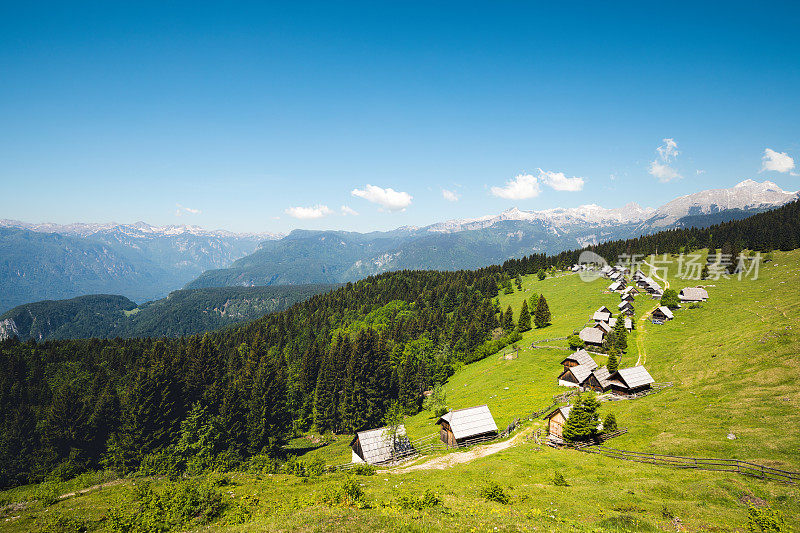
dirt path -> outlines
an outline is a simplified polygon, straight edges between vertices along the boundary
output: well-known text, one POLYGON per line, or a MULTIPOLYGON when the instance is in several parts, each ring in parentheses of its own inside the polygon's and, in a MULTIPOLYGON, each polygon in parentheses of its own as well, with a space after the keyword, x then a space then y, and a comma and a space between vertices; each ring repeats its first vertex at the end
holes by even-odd
POLYGON ((95 485, 73 492, 66 493, 59 496, 59 500, 80 495, 96 490, 117 485, 122 483, 125 481, 122 479, 117 479, 112 481, 95 485))
POLYGON ((531 431, 522 431, 517 435, 510 439, 499 443, 482 446, 476 446, 469 450, 464 452, 454 452, 419 464, 397 469, 380 471, 386 473, 401 474, 419 470, 444 469, 460 464, 467 463, 479 458, 488 456, 509 448, 518 444, 524 436, 528 435, 531 431))

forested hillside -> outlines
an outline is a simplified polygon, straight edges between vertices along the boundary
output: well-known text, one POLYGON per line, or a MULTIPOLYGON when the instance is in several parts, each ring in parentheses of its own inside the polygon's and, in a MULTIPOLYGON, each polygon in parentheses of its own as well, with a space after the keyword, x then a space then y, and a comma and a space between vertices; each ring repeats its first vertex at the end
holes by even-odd
MULTIPOLYGON (((182 421, 202 419, 200 431, 211 437, 213 453, 240 457, 258 453, 276 454, 294 431, 311 427, 349 432, 379 425, 390 403, 396 400, 408 413, 420 409, 421 392, 450 376, 460 366, 498 349, 503 339, 491 341, 490 332, 501 325, 494 299, 500 284, 520 273, 532 273, 549 266, 570 265, 577 259, 577 251, 551 257, 533 256, 473 272, 401 271, 371 277, 318 296, 249 324, 219 332, 176 339, 105 340, 25 342, 6 340, 0 346, 0 483, 6 486, 38 480, 55 468, 73 473, 101 462, 121 473, 135 469, 147 456, 177 442, 182 421)), ((702 230, 674 230, 642 238, 605 244, 592 249, 609 258, 622 253, 679 252, 707 246, 730 250, 794 249, 800 245, 800 204, 795 202, 777 210, 702 230)), ((503 331, 510 342, 517 331, 503 331)))
POLYGON ((294 285, 267 287, 227 287, 173 291, 168 297, 138 306, 123 296, 103 295, 83 296, 68 300, 45 301, 21 305, 0 316, 0 339, 16 335, 21 340, 31 339, 41 340, 91 338, 174 337, 199 333, 258 318, 269 313, 283 310, 314 295, 333 290, 336 285, 294 285))

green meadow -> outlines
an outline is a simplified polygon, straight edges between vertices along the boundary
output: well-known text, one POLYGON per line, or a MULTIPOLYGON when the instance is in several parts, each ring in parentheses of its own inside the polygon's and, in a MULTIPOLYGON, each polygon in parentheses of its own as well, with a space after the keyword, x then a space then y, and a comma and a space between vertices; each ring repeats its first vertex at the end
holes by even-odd
MULTIPOLYGON (((423 469, 401 474, 385 471, 361 477, 342 472, 311 477, 238 471, 193 480, 200 484, 214 481, 224 500, 221 516, 210 524, 195 523, 193 531, 443 531, 747 531, 748 505, 769 507, 783 514, 788 529, 800 530, 799 487, 726 473, 674 469, 541 446, 523 436, 509 449, 444 469, 423 469), (420 509, 402 504, 402 497, 421 497, 428 489, 438 494, 442 504, 420 509), (357 502, 337 503, 332 496, 352 479, 364 494, 357 502), (497 483, 509 499, 508 504, 489 501, 478 493, 489 481, 497 483), (555 486, 555 473, 562 474, 569 486, 555 486)), ((800 251, 774 254, 774 260, 761 266, 758 279, 681 280, 674 261, 664 276, 674 290, 703 283, 711 297, 698 308, 675 310, 675 319, 656 326, 644 317, 658 302, 645 295, 636 296, 636 329, 629 337, 629 350, 620 363, 623 368, 642 361, 656 382, 673 384, 660 393, 633 400, 602 403, 601 416, 611 411, 629 432, 609 444, 625 450, 716 458, 735 458, 800 472, 800 251)), ((568 335, 590 321, 592 313, 603 304, 615 311, 620 296, 606 292, 607 279, 584 282, 577 275, 560 273, 540 281, 534 276, 524 277, 522 290, 499 297, 502 310, 511 305, 517 319, 522 302, 534 293, 544 294, 552 314, 552 325, 524 333, 517 359, 503 357, 511 348, 459 369, 445 385, 448 404, 453 410, 487 403, 501 429, 516 418, 522 419, 521 433, 545 426, 543 420, 529 420, 530 413, 550 405, 553 395, 568 390, 556 385, 565 349, 531 349, 532 342, 568 335)), ((35 500, 43 487, 29 486, 0 493, 0 531, 75 530, 80 527, 110 530, 109 508, 136 509, 133 496, 137 480, 127 480, 46 506, 35 500)), ((306 462, 318 456, 331 465, 350 461, 349 435, 338 436, 328 444, 317 435, 305 435, 293 440, 289 447, 306 462)), ((435 419, 424 411, 404 421, 412 440, 436 433, 435 419)), ((86 478, 51 490, 68 492, 94 481, 86 478)), ((155 487, 170 483, 166 480, 152 480, 155 487)), ((564 340, 543 344, 566 347, 564 340)))

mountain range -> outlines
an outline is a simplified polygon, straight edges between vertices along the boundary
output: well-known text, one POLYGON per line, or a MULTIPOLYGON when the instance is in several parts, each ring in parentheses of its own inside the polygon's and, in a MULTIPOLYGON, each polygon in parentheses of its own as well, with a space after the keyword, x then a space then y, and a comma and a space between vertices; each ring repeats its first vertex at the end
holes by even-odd
POLYGON ((472 269, 535 253, 551 254, 609 240, 631 237, 676 227, 703 226, 741 218, 797 200, 798 192, 786 192, 770 181, 758 182, 748 179, 729 189, 707 190, 677 198, 655 209, 631 203, 613 210, 596 205, 529 211, 513 208, 496 215, 439 222, 423 227, 402 227, 392 231, 363 233, 354 232, 296 230, 287 235, 268 233, 237 234, 224 231, 210 231, 194 226, 155 227, 148 224, 31 224, 0 219, 0 313, 20 304, 45 299, 60 299, 95 293, 118 294, 139 302, 165 297, 170 291, 184 286, 191 289, 212 287, 342 283, 389 270, 408 269, 472 269))

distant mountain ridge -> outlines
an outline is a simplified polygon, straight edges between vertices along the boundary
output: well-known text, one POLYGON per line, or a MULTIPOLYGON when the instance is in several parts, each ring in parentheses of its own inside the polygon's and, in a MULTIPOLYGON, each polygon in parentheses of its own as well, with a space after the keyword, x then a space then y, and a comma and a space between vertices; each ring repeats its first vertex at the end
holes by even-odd
POLYGON ((238 285, 244 286, 301 283, 325 283, 353 281, 372 274, 398 269, 472 269, 535 253, 552 254, 609 240, 633 237, 674 227, 695 226, 702 227, 746 216, 783 205, 798 198, 798 192, 783 191, 775 183, 746 180, 732 188, 703 191, 678 198, 658 208, 643 208, 633 202, 613 210, 592 204, 577 207, 530 211, 513 208, 496 215, 446 221, 419 228, 400 228, 392 232, 359 233, 328 231, 295 231, 280 240, 261 243, 257 251, 224 269, 209 270, 188 284, 187 288, 238 285))
POLYGON ((94 338, 173 337, 200 333, 259 318, 269 313, 280 311, 315 295, 335 289, 336 285, 295 285, 266 287, 226 287, 207 289, 173 291, 168 297, 139 306, 124 296, 110 295, 88 295, 66 300, 49 300, 21 305, 0 315, 0 340, 15 336, 24 341, 29 339, 42 340, 78 338, 94 338))
POLYGON ((0 222, 0 313, 22 303, 47 299, 64 299, 86 294, 120 294, 139 302, 160 298, 179 287, 194 288, 299 284, 342 283, 389 270, 408 269, 472 269, 532 254, 552 254, 609 240, 633 237, 675 227, 704 226, 741 218, 783 205, 799 197, 797 192, 786 192, 774 183, 745 180, 731 188, 702 191, 675 199, 657 208, 642 207, 634 203, 611 209, 592 204, 576 207, 529 211, 513 208, 495 215, 439 222, 423 227, 402 227, 388 232, 363 232, 294 230, 291 234, 259 233, 237 234, 221 230, 207 230, 194 226, 152 226, 141 221, 134 224, 32 224, 5 220, 0 222))
POLYGON ((254 252, 261 240, 280 237, 273 234, 237 234, 221 231, 208 231, 192 226, 174 226, 158 227, 140 223, 130 225, 108 224, 75 224, 69 225, 33 224, 3 219, 0 223, 0 313, 22 303, 47 299, 60 299, 99 293, 120 294, 140 302, 160 298, 191 280, 206 270, 228 266, 235 260, 254 252))

